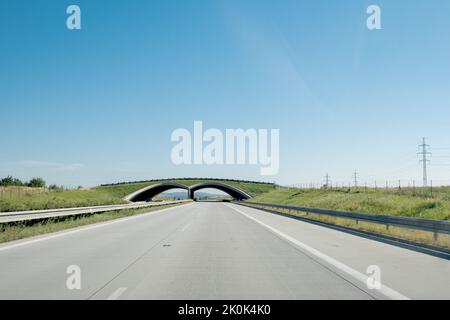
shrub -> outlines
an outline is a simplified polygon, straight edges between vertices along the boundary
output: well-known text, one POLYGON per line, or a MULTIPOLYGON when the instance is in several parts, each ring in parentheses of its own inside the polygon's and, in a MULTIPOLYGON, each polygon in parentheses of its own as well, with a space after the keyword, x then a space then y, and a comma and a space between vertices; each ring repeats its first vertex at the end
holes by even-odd
POLYGON ((24 185, 22 181, 16 178, 13 178, 12 176, 8 176, 0 180, 0 186, 22 186, 24 185))
POLYGON ((64 190, 63 186, 59 186, 55 184, 51 184, 48 188, 49 190, 56 191, 64 191, 64 190))
POLYGON ((28 182, 27 186, 35 188, 41 188, 45 187, 46 183, 45 182, 42 178, 33 178, 28 182))

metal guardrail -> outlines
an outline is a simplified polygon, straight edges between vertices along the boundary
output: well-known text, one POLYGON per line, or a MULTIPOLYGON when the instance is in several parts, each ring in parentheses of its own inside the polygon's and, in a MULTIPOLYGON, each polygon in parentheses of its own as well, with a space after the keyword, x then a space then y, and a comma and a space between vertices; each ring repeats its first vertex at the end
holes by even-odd
POLYGON ((294 206, 283 205, 267 203, 239 202, 239 204, 251 206, 257 206, 278 209, 282 209, 329 216, 352 219, 359 221, 363 221, 407 228, 438 233, 443 233, 450 234, 450 221, 443 221, 418 218, 391 216, 376 214, 352 212, 340 211, 294 206))
POLYGON ((181 200, 177 201, 148 202, 147 202, 117 205, 108 205, 87 207, 69 208, 42 210, 4 212, 0 213, 0 223, 7 223, 49 218, 87 214, 106 212, 127 209, 136 209, 149 207, 169 205, 178 203, 189 202, 188 200, 181 200))

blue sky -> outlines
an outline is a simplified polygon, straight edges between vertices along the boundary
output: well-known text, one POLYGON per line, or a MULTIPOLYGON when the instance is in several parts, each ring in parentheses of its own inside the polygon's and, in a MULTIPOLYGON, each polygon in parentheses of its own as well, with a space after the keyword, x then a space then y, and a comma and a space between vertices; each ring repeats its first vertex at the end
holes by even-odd
POLYGON ((436 184, 450 182, 450 126, 450 2, 446 0, 422 1, 374 1, 356 0, 345 1, 256 0, 126 1, 43 1, 1 0, 0 5, 0 176, 12 175, 25 179, 42 175, 48 182, 72 186, 154 178, 194 176, 238 178, 272 181, 284 184, 319 183, 327 171, 336 183, 350 183, 353 170, 358 170, 361 182, 412 180, 421 181, 421 170, 415 155, 422 136, 426 136, 434 153, 429 174, 436 184), (202 120, 205 128, 280 128, 280 168, 278 176, 260 177, 259 166, 176 166, 170 161, 171 132, 178 127, 192 130, 194 120, 202 120), (369 31, 366 27, 366 8, 371 4, 379 4, 382 10, 382 30, 369 31), (82 30, 70 31, 66 28, 66 7, 71 4, 79 4, 82 14, 82 30))

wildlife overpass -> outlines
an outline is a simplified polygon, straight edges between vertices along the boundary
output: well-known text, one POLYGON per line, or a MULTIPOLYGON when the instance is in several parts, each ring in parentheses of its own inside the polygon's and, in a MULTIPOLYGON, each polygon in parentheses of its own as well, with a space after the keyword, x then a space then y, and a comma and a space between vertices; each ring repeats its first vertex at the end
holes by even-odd
POLYGON ((216 189, 221 191, 231 196, 235 200, 246 200, 251 198, 251 195, 241 189, 224 183, 212 181, 208 181, 189 186, 181 183, 175 182, 166 182, 154 184, 141 189, 134 192, 126 197, 124 199, 130 202, 135 202, 150 201, 156 196, 166 191, 173 189, 182 189, 186 190, 189 198, 195 199, 195 192, 204 189, 216 189))

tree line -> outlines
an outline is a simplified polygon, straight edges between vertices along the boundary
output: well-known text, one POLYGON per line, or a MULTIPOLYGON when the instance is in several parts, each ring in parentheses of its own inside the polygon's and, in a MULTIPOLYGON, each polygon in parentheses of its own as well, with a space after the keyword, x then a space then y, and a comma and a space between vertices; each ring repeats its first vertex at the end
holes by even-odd
POLYGON ((33 178, 28 181, 21 181, 20 179, 12 177, 13 176, 7 176, 7 177, 0 179, 0 186, 5 186, 3 187, 12 186, 22 186, 36 188, 42 188, 46 187, 46 183, 44 179, 37 177, 33 178))

